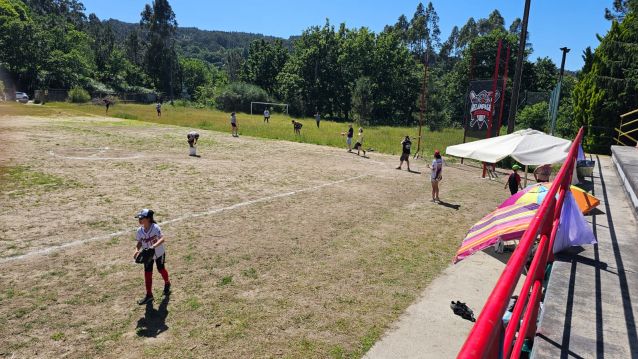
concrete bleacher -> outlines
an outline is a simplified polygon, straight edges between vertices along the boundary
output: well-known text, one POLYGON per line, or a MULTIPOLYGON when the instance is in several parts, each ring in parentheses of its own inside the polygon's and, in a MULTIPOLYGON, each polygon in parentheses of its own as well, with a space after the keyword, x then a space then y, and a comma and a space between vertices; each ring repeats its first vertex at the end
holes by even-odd
POLYGON ((594 212, 586 217, 598 240, 598 244, 593 246, 575 247, 567 253, 560 253, 554 263, 545 297, 544 308, 533 349, 532 358, 638 358, 638 332, 636 326, 638 315, 638 224, 636 220, 636 192, 638 181, 638 150, 630 147, 620 148, 614 147, 612 158, 604 156, 595 156, 596 166, 593 177, 588 181, 594 195, 602 201, 594 212))
POLYGON ((612 159, 616 167, 616 169, 625 189, 627 195, 634 208, 634 210, 638 215, 638 148, 623 146, 612 146, 612 159))

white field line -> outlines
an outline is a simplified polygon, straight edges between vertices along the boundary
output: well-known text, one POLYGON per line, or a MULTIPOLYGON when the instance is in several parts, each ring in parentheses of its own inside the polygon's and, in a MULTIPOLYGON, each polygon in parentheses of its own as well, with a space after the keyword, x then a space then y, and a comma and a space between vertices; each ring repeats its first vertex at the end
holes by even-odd
MULTIPOLYGON (((281 198, 287 197, 306 192, 314 191, 322 188, 360 179, 369 175, 366 174, 335 181, 293 191, 276 194, 256 199, 238 203, 225 207, 212 209, 202 212, 197 212, 188 214, 172 219, 161 222, 158 225, 166 225, 194 218, 212 215, 248 206, 259 203, 266 202, 281 198)), ((0 258, 0 264, 9 262, 22 260, 31 257, 39 255, 44 255, 71 247, 91 242, 105 240, 120 236, 129 233, 136 231, 138 227, 122 230, 107 234, 84 239, 77 240, 57 245, 34 250, 18 256, 10 257, 0 258)))
POLYGON ((87 160, 91 161, 112 160, 124 160, 141 158, 142 156, 141 154, 137 154, 129 156, 121 157, 94 157, 105 152, 108 148, 106 149, 100 149, 99 152, 93 154, 86 157, 65 156, 56 154, 53 150, 49 151, 50 155, 55 157, 73 160, 87 160))

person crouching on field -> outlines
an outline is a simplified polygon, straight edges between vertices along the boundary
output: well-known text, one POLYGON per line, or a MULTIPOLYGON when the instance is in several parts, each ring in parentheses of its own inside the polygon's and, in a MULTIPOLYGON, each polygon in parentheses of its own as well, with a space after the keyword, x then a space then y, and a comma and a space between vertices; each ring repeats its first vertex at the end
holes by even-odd
POLYGON ((363 155, 364 157, 366 156, 366 152, 364 148, 363 150, 363 142, 364 140, 363 129, 361 126, 358 131, 358 137, 357 141, 354 146, 354 150, 355 148, 357 150, 357 154, 358 156, 360 155, 360 151, 363 151, 363 155))
POLYGON ((144 264, 144 272, 146 292, 146 296, 142 299, 138 301, 139 306, 150 303, 154 300, 152 289, 153 263, 155 264, 164 281, 164 288, 163 292, 165 296, 169 296, 171 285, 168 273, 165 267, 165 239, 162 234, 161 230, 153 218, 154 212, 148 209, 143 209, 134 217, 138 218, 140 226, 136 233, 136 237, 137 243, 134 258, 140 255, 141 249, 150 248, 155 249, 153 260, 144 264))
POLYGON ((199 134, 194 131, 192 131, 187 134, 187 139, 190 149, 190 156, 197 157, 196 151, 196 147, 195 147, 199 138, 199 134))
POLYGON ((301 135, 301 133, 300 132, 303 125, 302 123, 294 120, 292 120, 293 127, 294 129, 294 133, 297 135, 301 135))

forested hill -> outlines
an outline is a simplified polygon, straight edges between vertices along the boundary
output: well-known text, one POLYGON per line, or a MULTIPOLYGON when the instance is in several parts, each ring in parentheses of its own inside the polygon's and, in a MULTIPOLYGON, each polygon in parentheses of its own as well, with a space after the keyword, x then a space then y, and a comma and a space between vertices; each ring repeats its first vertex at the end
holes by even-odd
MULTIPOLYGON (((263 39, 273 41, 271 40, 279 39, 283 42, 284 46, 290 49, 292 43, 292 39, 281 39, 276 37, 252 33, 202 30, 197 28, 189 27, 178 27, 175 36, 176 47, 182 56, 192 58, 198 58, 221 67, 223 63, 225 55, 227 51, 236 49, 241 50, 244 56, 247 56, 246 52, 253 41, 263 39)), ((127 23, 114 19, 110 19, 103 22, 110 25, 114 33, 117 43, 124 43, 129 34, 134 31, 139 31, 140 27, 138 23, 127 23)))

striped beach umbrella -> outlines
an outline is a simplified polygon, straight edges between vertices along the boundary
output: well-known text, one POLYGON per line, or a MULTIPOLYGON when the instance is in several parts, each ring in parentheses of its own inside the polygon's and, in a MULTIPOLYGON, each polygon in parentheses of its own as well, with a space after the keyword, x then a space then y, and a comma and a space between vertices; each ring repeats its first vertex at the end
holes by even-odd
MULTIPOLYGON (((498 208, 504 208, 516 204, 527 204, 532 203, 541 204, 550 188, 552 184, 551 182, 547 183, 540 183, 528 186, 510 197, 501 204, 498 208)), ((583 214, 587 214, 594 208, 600 204, 599 199, 580 188, 574 185, 570 186, 570 190, 579 208, 583 214)))
POLYGON ((506 241, 521 238, 526 229, 528 228, 539 207, 537 203, 528 203, 524 204, 515 204, 495 210, 476 223, 469 231, 458 250, 454 259, 454 264, 478 251, 480 251, 495 244, 500 240, 506 241))

